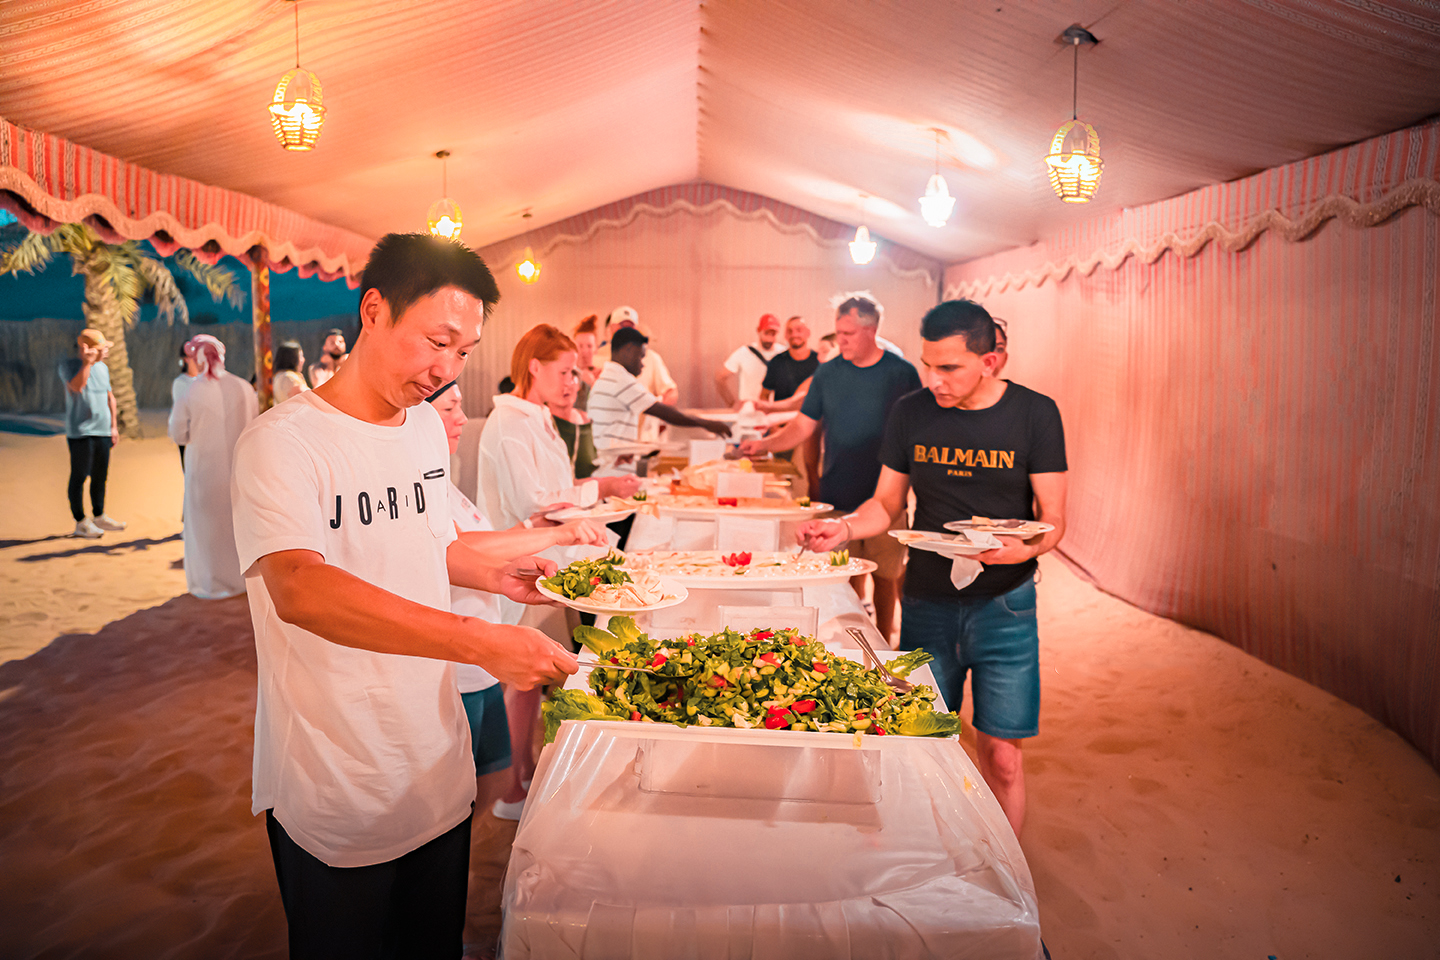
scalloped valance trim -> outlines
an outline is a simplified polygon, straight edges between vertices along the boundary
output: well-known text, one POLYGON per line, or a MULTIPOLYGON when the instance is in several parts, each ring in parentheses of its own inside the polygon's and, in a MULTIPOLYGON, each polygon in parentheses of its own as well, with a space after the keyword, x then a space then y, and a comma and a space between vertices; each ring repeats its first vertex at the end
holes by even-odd
MULTIPOLYGON (((659 219, 683 213, 699 217, 723 211, 738 219, 751 221, 764 220, 779 232, 789 235, 804 235, 821 248, 838 250, 846 247, 849 241, 842 239, 827 239, 808 223, 785 223, 770 210, 763 207, 750 211, 743 210, 729 200, 718 199, 699 205, 680 197, 662 206, 640 201, 630 206, 623 215, 591 221, 583 231, 559 234, 546 240, 534 253, 542 259, 561 246, 578 245, 588 242, 603 230, 617 230, 629 226, 643 215, 659 219)), ((903 268, 882 252, 878 252, 874 260, 882 261, 891 274, 901 279, 923 279, 932 284, 938 284, 940 273, 923 268, 903 268)), ((523 244, 512 249, 499 265, 492 265, 492 269, 507 270, 519 264, 525 257, 525 248, 523 244)), ((517 243, 513 238, 506 246, 517 243)))
POLYGON ((213 222, 192 230, 166 211, 156 211, 140 219, 129 218, 109 197, 93 193, 66 200, 52 196, 18 168, 0 166, 0 195, 11 194, 17 202, 4 203, 27 228, 46 234, 63 223, 87 223, 105 242, 118 243, 127 240, 148 240, 165 257, 183 247, 214 263, 224 253, 246 261, 254 248, 263 249, 267 266, 281 273, 297 267, 303 277, 318 275, 327 281, 344 278, 351 287, 358 287, 362 264, 353 264, 347 254, 331 256, 318 248, 301 248, 290 242, 276 240, 262 230, 252 230, 235 237, 213 222))
POLYGON ((1291 243, 1306 240, 1331 219, 1338 219, 1353 227, 1366 228, 1380 225, 1407 207, 1420 206, 1440 216, 1440 181, 1424 178, 1406 181, 1373 203, 1363 204, 1345 195, 1331 195, 1318 202, 1296 221, 1274 208, 1253 217, 1236 232, 1213 220, 1186 237, 1169 232, 1148 247, 1133 238, 1125 240, 1117 250, 1099 251, 1088 256, 1071 255, 1057 263, 1051 262, 1032 270, 945 285, 944 298, 976 298, 1044 284, 1048 279, 1059 284, 1073 273, 1088 277, 1102 266, 1113 272, 1132 256, 1147 264, 1153 264, 1168 251, 1192 259, 1213 241, 1228 253, 1246 250, 1265 232, 1272 231, 1291 243))

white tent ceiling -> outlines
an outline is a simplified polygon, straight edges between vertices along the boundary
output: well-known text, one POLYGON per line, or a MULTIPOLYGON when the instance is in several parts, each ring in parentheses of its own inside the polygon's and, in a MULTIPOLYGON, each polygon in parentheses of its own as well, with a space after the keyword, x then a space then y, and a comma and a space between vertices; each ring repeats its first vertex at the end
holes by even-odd
POLYGON ((276 81, 294 62, 294 9, 287 0, 8 0, 0 5, 0 116, 154 169, 242 192, 368 236, 422 227, 426 209, 441 193, 441 164, 430 154, 449 148, 449 190, 466 212, 465 240, 478 247, 655 187, 698 178, 762 194, 840 221, 867 221, 878 235, 949 262, 1032 242, 1069 222, 1233 178, 1408 125, 1440 112, 1440 7, 1426 0, 1219 0, 1208 3, 1108 0, 1049 2, 926 0, 641 0, 563 3, 552 0, 303 0, 300 6, 300 61, 320 76, 329 113, 319 147, 311 154, 286 153, 273 140, 265 108, 276 81), (1055 40, 1072 21, 1088 26, 1102 42, 1079 53, 1079 113, 1099 129, 1106 166, 1100 197, 1087 207, 1061 204, 1049 190, 1041 160, 1054 129, 1070 116, 1072 53, 1055 40), (934 167, 933 127, 942 129, 941 168, 959 202, 949 226, 936 230, 920 221, 916 201, 934 167))

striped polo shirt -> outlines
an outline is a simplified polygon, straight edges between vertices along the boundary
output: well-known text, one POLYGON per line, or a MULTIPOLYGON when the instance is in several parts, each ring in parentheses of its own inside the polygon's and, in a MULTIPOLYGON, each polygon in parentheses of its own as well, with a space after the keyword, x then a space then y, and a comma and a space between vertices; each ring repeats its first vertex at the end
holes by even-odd
POLYGON ((616 442, 632 442, 637 440, 641 415, 659 400, 643 386, 639 380, 613 359, 605 364, 590 391, 588 412, 593 421, 593 435, 596 448, 602 450, 616 442))

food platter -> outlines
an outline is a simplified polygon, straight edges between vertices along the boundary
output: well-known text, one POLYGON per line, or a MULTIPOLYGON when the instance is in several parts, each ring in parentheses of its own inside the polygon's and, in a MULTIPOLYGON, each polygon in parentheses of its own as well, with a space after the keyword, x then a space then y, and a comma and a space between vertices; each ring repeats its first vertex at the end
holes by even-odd
POLYGON ((991 535, 975 531, 973 538, 968 540, 963 533, 953 536, 927 531, 905 530, 890 530, 889 534, 908 547, 932 552, 951 558, 973 556, 1001 547, 1001 543, 991 535))
POLYGON ((958 532, 972 531, 978 533, 987 533, 992 535, 1031 538, 1052 531, 1055 525, 1040 521, 1007 519, 1001 520, 978 517, 973 517, 967 520, 952 521, 943 525, 946 530, 958 532))
POLYGON ((684 602, 688 597, 688 591, 685 586, 662 578, 661 582, 665 597, 657 602, 641 606, 625 606, 615 602, 596 601, 589 597, 569 598, 541 582, 536 583, 539 592, 554 601, 581 612, 599 615, 616 614, 634 615, 669 608, 684 602))
POLYGON ((697 589, 738 589, 761 590, 846 582, 852 577, 874 572, 878 566, 872 561, 852 557, 844 564, 832 564, 828 554, 764 552, 738 554, 721 551, 653 551, 645 553, 630 553, 623 568, 629 571, 647 570, 658 574, 665 580, 697 589), (726 558, 748 557, 749 563, 726 563, 726 558))

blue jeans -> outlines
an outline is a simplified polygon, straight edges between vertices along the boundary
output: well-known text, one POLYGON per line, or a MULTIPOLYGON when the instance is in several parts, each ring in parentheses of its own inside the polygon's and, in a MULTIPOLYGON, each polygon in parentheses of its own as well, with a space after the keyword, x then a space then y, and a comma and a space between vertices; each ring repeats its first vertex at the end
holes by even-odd
POLYGON ((1029 580, 1005 594, 988 598, 941 600, 905 597, 902 601, 901 649, 925 649, 935 658, 930 666, 951 711, 958 711, 963 702, 964 681, 971 671, 975 729, 1000 739, 1021 739, 1038 734, 1040 691, 1035 584, 1029 580))

